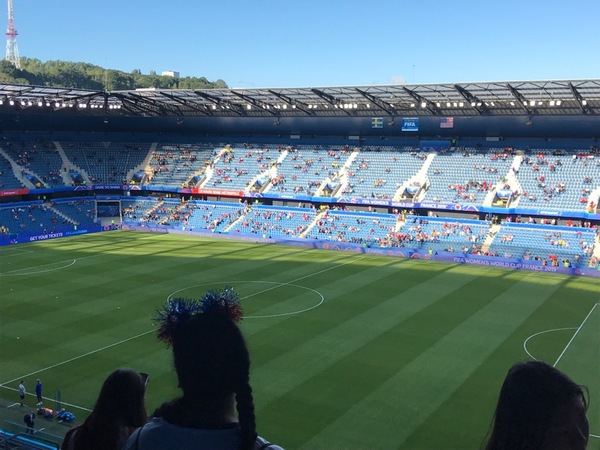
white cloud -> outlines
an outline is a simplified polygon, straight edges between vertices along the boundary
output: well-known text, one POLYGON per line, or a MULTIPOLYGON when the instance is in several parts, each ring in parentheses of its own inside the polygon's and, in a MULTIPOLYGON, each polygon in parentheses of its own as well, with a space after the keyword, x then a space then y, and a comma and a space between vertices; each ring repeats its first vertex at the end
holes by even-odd
POLYGON ((391 75, 389 78, 389 80, 391 84, 395 84, 402 85, 407 84, 407 82, 406 78, 400 75, 391 75))

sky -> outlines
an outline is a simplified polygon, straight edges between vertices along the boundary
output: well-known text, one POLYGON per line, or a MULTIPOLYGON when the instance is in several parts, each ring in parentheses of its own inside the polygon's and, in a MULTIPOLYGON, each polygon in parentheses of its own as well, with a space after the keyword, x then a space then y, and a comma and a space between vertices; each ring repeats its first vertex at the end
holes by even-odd
MULTIPOLYGON (((600 14, 600 0, 495 0, 362 0, 51 0, 13 0, 19 56, 38 59, 83 62, 128 72, 138 69, 144 74, 174 70, 182 76, 205 77, 211 81, 222 79, 232 88, 325 87, 533 80, 600 79, 600 34, 597 30, 600 14)), ((6 28, 8 0, 4 0, 4 12, 0 25, 6 28)))

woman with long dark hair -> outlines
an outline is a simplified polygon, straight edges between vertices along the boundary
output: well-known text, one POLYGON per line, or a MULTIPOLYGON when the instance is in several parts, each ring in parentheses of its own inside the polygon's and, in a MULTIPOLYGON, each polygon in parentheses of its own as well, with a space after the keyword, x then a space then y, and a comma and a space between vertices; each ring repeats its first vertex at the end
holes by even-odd
POLYGON ((237 324, 242 317, 238 296, 230 287, 219 291, 210 291, 200 300, 173 299, 157 314, 158 337, 172 347, 174 363, 182 396, 160 406, 149 423, 132 434, 123 450, 178 450, 183 449, 204 450, 250 450, 262 448, 280 449, 257 435, 252 392, 249 379, 250 359, 247 345, 237 324))
POLYGON ((573 381, 566 375, 551 365, 541 361, 530 361, 515 364, 508 372, 501 389, 492 428, 485 449, 490 450, 584 450, 587 446, 589 435, 589 424, 586 416, 587 402, 585 389, 573 381))
POLYGON ((104 382, 94 408, 83 424, 70 430, 66 435, 61 446, 61 450, 120 450, 131 433, 148 421, 144 401, 146 376, 129 369, 118 369, 111 373, 104 382))

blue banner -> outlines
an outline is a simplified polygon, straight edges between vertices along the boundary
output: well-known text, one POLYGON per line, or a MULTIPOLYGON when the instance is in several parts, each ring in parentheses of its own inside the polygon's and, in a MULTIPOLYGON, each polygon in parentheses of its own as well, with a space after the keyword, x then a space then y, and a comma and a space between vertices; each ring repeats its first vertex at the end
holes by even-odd
POLYGON ((64 227, 54 232, 38 234, 36 233, 19 233, 11 235, 0 235, 0 246, 16 244, 27 242, 32 242, 41 241, 77 235, 104 231, 108 231, 116 227, 105 227, 95 224, 90 224, 85 226, 85 228, 76 230, 70 227, 64 227))
POLYGON ((415 132, 419 130, 419 119, 417 118, 403 118, 402 121, 402 126, 401 130, 404 131, 415 132))

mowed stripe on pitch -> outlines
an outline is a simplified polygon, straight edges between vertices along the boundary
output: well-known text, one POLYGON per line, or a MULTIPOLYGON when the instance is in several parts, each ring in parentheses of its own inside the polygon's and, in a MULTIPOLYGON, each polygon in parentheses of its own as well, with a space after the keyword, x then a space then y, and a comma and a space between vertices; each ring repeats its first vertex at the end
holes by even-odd
MULTIPOLYGON (((369 283, 378 284, 388 277, 397 277, 377 268, 355 275, 331 281, 331 287, 327 286, 319 288, 324 292, 335 289, 335 285, 344 286, 340 297, 327 296, 327 307, 318 311, 320 326, 318 322, 311 328, 312 336, 309 340, 297 343, 295 347, 290 347, 288 342, 281 348, 288 349, 279 356, 256 368, 252 377, 270 379, 269 391, 256 401, 257 407, 264 407, 301 383, 347 356, 370 340, 382 334, 387 330, 442 298, 444 294, 438 289, 425 297, 421 297, 422 290, 432 280, 446 285, 450 291, 457 289, 477 277, 457 277, 445 271, 432 278, 430 274, 424 274, 423 279, 413 278, 397 289, 402 292, 382 302, 378 299, 368 297, 373 290, 369 283), (354 298, 367 298, 371 303, 371 307, 360 305, 361 312, 357 314, 353 310, 354 298), (329 320, 322 317, 329 314, 329 320)), ((253 338, 253 342, 260 346, 259 338, 266 344, 277 331, 270 328, 265 336, 253 338)))
MULTIPOLYGON (((391 442, 399 448, 413 430, 442 404, 498 346, 502 344, 561 284, 561 279, 546 279, 544 284, 536 282, 536 274, 528 274, 520 281, 515 283, 480 309, 460 323, 445 336, 383 383, 370 395, 354 405, 346 412, 305 443, 304 448, 389 448, 391 442), (365 411, 385 411, 385 415, 366 415, 365 411)), ((490 289, 481 296, 493 295, 490 289)), ((453 447, 450 441, 448 447, 453 447)))
MULTIPOLYGON (((42 367, 46 367, 148 330, 156 308, 163 304, 168 295, 180 288, 206 283, 213 279, 221 281, 231 279, 252 279, 261 273, 273 273, 282 279, 286 274, 283 268, 289 269, 290 277, 309 276, 316 268, 315 264, 300 265, 296 263, 282 264, 279 259, 301 258, 306 249, 291 248, 283 257, 280 248, 273 246, 256 247, 249 244, 227 246, 222 244, 214 248, 210 243, 201 247, 213 250, 205 255, 218 257, 206 260, 201 257, 167 257, 174 252, 163 240, 150 242, 144 238, 144 245, 140 247, 136 241, 127 242, 127 248, 117 249, 116 254, 98 254, 93 258, 82 258, 77 266, 68 272, 62 271, 44 276, 34 275, 15 280, 14 304, 15 316, 22 316, 25 310, 26 320, 7 320, 2 333, 22 336, 21 345, 13 348, 15 356, 5 355, 11 363, 3 365, 2 380, 10 379, 42 367), (144 255, 141 265, 138 251, 144 255), (157 253, 162 256, 156 258, 148 256, 157 253), (218 256, 230 259, 219 261, 218 256), (39 282, 43 287, 35 287, 39 282)), ((346 260, 345 255, 335 252, 326 252, 333 263, 346 260)), ((11 307, 6 301, 2 308, 6 320, 11 307)), ((197 288, 198 295, 203 294, 210 286, 197 288)), ((322 258, 323 263, 328 263, 327 258, 322 258)))
MULTIPOLYGON (((370 298, 375 307, 362 313, 356 312, 323 330, 316 329, 310 339, 295 351, 288 353, 255 371, 254 376, 268 380, 268 391, 256 399, 260 410, 279 421, 274 428, 285 429, 284 422, 290 420, 304 428, 302 434, 306 439, 321 432, 330 422, 377 389, 379 385, 423 352, 471 315, 486 305, 490 300, 473 298, 473 291, 479 293, 483 287, 491 284, 489 277, 476 275, 457 267, 437 275, 426 277, 411 286, 407 279, 408 289, 382 302, 370 298), (296 405, 289 411, 289 404, 296 405), (428 334, 427 330, 432 328, 433 332, 428 334), (335 402, 328 401, 333 397, 335 402)), ((375 284, 370 286, 366 280, 355 280, 359 284, 366 283, 364 288, 350 289, 343 302, 343 309, 352 309, 352 298, 375 290, 375 284)), ((491 289, 499 295, 515 282, 500 280, 491 289)), ((293 447, 299 447, 304 441, 286 442, 293 447)), ((402 284, 397 284, 397 289, 402 291, 402 284)))

